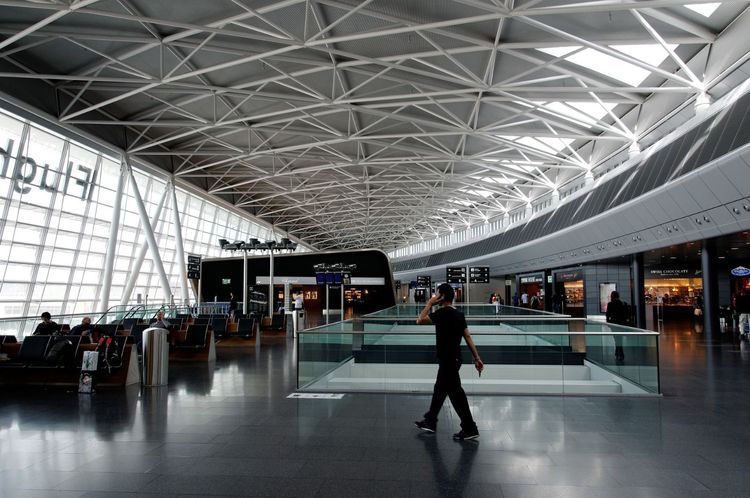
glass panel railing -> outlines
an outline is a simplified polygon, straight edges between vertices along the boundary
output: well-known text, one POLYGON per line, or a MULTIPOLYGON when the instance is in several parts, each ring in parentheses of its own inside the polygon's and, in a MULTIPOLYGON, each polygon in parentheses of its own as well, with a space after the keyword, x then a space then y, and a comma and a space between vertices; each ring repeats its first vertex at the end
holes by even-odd
MULTIPOLYGON (((127 325, 133 322, 147 322, 155 317, 158 311, 163 311, 167 319, 177 317, 181 315, 193 315, 196 307, 188 306, 152 305, 121 306, 117 305, 112 307, 105 312, 67 314, 51 316, 53 320, 63 332, 81 323, 84 317, 89 317, 93 326, 106 324, 127 325)), ((32 335, 41 319, 36 317, 21 317, 0 319, 0 335, 14 335, 18 341, 22 340, 25 336, 32 335)))
MULTIPOLYGON (((527 317, 483 318, 467 316, 467 322, 486 367, 481 378, 474 373, 469 349, 462 345, 464 388, 469 392, 488 394, 513 393, 542 394, 659 394, 658 355, 658 333, 579 319, 543 316, 536 318, 527 317)), ((299 389, 311 391, 378 392, 431 392, 436 372, 434 326, 416 325, 414 316, 407 318, 370 317, 347 321, 299 332, 299 389)))
MULTIPOLYGON (((553 316, 559 317, 568 315, 560 315, 545 311, 526 308, 491 304, 461 303, 457 303, 453 306, 462 311, 467 317, 472 316, 553 316)), ((398 305, 366 315, 366 317, 407 317, 411 316, 416 317, 424 307, 424 304, 398 304, 398 305)))

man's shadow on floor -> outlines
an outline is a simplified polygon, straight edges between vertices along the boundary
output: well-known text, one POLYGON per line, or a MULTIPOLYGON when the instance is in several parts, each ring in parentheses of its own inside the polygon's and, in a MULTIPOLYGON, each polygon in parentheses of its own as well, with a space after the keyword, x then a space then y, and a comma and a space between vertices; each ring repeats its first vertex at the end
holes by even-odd
POLYGON ((452 441, 448 444, 460 446, 460 455, 453 467, 453 471, 449 470, 439 446, 438 440, 435 434, 421 433, 416 436, 423 444, 432 466, 438 493, 438 496, 445 498, 463 496, 464 490, 469 483, 474 461, 479 448, 479 440, 461 441, 452 441))

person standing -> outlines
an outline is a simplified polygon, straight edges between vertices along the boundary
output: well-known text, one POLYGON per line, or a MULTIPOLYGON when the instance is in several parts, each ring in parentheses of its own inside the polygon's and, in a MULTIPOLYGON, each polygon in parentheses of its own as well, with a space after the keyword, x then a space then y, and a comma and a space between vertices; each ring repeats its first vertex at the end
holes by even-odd
POLYGON ((427 432, 434 433, 437 427, 438 416, 446 397, 450 398, 451 404, 461 420, 461 430, 452 437, 457 440, 470 440, 479 438, 478 429, 471 413, 466 395, 462 388, 459 373, 461 365, 461 339, 464 338, 472 354, 475 368, 481 376, 484 366, 469 331, 464 314, 452 306, 455 294, 453 289, 448 283, 440 285, 437 290, 438 294, 431 297, 417 319, 418 324, 435 324, 437 358, 439 366, 429 410, 424 415, 424 420, 414 422, 415 426, 427 432), (432 313, 433 305, 441 306, 432 313))
POLYGON ((229 297, 229 301, 228 314, 234 319, 238 309, 238 303, 233 293, 230 292, 229 297))
POLYGON ((302 291, 299 291, 296 295, 294 299, 294 309, 297 311, 302 311, 304 306, 304 302, 303 293, 302 291))
MULTIPOLYGON (((606 319, 607 323, 612 323, 622 325, 627 325, 629 319, 627 306, 620 300, 618 291, 612 291, 610 297, 610 301, 607 306, 606 311, 606 319)), ((615 347, 615 359, 618 361, 624 361, 624 354, 621 335, 614 335, 615 347)))
POLYGON ((739 321, 738 325, 740 337, 743 338, 747 338, 749 334, 746 327, 750 326, 750 295, 746 289, 742 289, 740 295, 736 297, 736 312, 739 317, 739 321))
POLYGON ((525 289, 521 295, 521 306, 524 307, 529 307, 529 296, 525 289))

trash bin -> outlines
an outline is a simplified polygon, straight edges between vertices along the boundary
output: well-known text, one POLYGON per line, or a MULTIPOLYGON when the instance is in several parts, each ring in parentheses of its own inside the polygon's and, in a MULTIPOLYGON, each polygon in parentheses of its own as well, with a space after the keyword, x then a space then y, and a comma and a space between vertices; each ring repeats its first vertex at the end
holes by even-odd
POLYGON ((295 334, 300 331, 305 329, 305 314, 304 310, 293 310, 293 331, 295 334))
POLYGON ((165 329, 152 327, 143 331, 143 382, 144 386, 160 386, 167 385, 168 381, 169 348, 168 341, 168 331, 165 329))

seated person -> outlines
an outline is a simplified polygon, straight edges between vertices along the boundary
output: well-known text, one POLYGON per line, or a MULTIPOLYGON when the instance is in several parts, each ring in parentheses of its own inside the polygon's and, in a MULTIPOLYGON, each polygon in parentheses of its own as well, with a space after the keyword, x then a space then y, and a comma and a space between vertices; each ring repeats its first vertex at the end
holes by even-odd
POLYGON ((165 319, 163 311, 158 311, 156 317, 156 321, 150 324, 150 327, 167 329, 168 330, 172 328, 170 322, 165 319))
POLYGON ((91 324, 91 318, 87 316, 82 319, 80 324, 73 327, 70 331, 69 335, 77 335, 86 336, 90 335, 90 332, 93 328, 91 324))
POLYGON ((43 312, 41 315, 42 322, 38 324, 35 330, 32 335, 51 335, 59 331, 59 325, 55 322, 51 320, 51 316, 49 312, 43 312))

